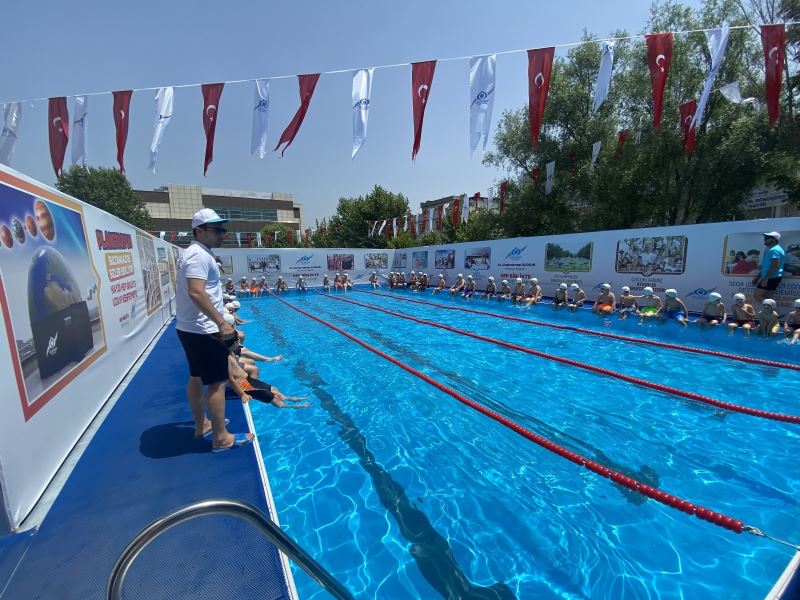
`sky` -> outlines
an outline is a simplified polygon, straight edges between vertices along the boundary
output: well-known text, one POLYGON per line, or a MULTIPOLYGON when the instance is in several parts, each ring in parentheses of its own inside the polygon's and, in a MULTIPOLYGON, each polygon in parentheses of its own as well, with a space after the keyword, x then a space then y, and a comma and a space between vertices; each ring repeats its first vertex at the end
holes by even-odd
MULTIPOLYGON (((527 100, 527 59, 524 49, 577 42, 585 29, 601 38, 620 28, 632 34, 644 32, 650 6, 646 0, 572 0, 568 3, 535 1, 409 0, 403 2, 259 1, 251 0, 223 3, 200 0, 144 0, 123 4, 101 0, 85 0, 72 6, 48 0, 13 4, 13 15, 6 7, 0 53, 4 58, 0 84, 0 102, 152 87, 286 76, 272 81, 269 134, 272 149, 299 105, 297 74, 404 64, 374 71, 367 141, 352 161, 351 72, 321 76, 301 130, 282 159, 278 151, 261 160, 250 156, 253 81, 226 85, 220 103, 213 162, 203 177, 204 140, 200 87, 176 89, 174 115, 158 156, 157 175, 146 169, 153 129, 154 91, 133 92, 126 156, 127 176, 135 189, 152 189, 172 183, 267 192, 289 192, 304 206, 306 225, 334 214, 339 198, 367 194, 375 184, 407 196, 412 210, 418 211, 421 202, 449 195, 482 192, 503 178, 503 174, 482 164, 480 149, 470 158, 468 59, 438 62, 426 111, 420 153, 412 163, 411 62, 523 50, 498 56, 493 130, 503 111, 522 107, 527 100)), ((25 102, 17 146, 11 167, 52 186, 55 180, 47 144, 47 101, 25 102)), ((117 166, 111 94, 89 97, 88 138, 89 165, 117 166)), ((71 165, 69 148, 64 166, 71 165)), ((700 0, 683 0, 696 7, 700 0)))

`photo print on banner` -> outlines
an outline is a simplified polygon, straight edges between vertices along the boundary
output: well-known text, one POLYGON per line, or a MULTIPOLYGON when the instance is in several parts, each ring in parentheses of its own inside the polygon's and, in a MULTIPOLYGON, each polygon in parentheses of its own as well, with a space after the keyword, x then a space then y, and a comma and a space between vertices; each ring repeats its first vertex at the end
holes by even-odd
POLYGON ((108 349, 97 292, 101 284, 97 276, 87 238, 82 207, 33 184, 2 174, 0 181, 0 299, 22 412, 26 422, 62 389, 108 349))
POLYGON ((489 247, 468 248, 465 255, 464 265, 465 269, 486 270, 490 269, 490 259, 491 251, 489 247))
POLYGON ((159 266, 156 257, 155 243, 151 237, 143 235, 137 232, 137 243, 141 269, 144 282, 145 304, 147 314, 150 315, 162 306, 162 295, 160 279, 159 266))
POLYGON ((407 260, 408 256, 407 252, 395 252, 393 257, 392 268, 395 269, 403 269, 407 268, 407 260))
POLYGON ((615 269, 616 273, 634 273, 641 274, 647 277, 664 274, 681 275, 685 270, 686 256, 688 241, 686 236, 668 236, 666 237, 639 237, 622 239, 617 242, 615 269))
POLYGON ((231 276, 233 273, 233 257, 230 255, 223 255, 215 254, 215 256, 218 260, 218 265, 221 275, 231 276))
POLYGON ((453 249, 435 250, 435 268, 440 270, 443 269, 455 269, 455 250, 453 249))
POLYGON ((416 251, 412 252, 412 269, 428 269, 428 251, 426 250, 424 251, 416 251))
POLYGON ((271 254, 247 255, 248 272, 252 273, 259 272, 263 273, 272 272, 279 272, 281 269, 281 260, 279 254, 271 254))
POLYGON ((327 257, 327 269, 334 272, 346 270, 354 270, 355 266, 354 254, 329 254, 327 257))
POLYGON ((547 243, 545 250, 545 270, 564 273, 577 272, 589 272, 592 267, 592 262, 593 242, 582 244, 578 242, 571 244, 565 243, 560 244, 547 243))
POLYGON ((388 253, 366 253, 364 256, 364 265, 365 269, 384 269, 388 268, 388 253))

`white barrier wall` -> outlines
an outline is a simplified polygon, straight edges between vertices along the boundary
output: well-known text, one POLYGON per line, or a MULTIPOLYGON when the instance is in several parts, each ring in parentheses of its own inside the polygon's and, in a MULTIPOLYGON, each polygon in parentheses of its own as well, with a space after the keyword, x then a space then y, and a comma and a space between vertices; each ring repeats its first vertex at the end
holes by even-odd
POLYGON ((1 532, 15 529, 28 514, 67 455, 122 378, 173 312, 176 259, 182 250, 137 229, 123 221, 0 165, 0 379, 3 383, 0 399, 0 494, 2 498, 1 532))
POLYGON ((521 238, 394 250, 329 249, 267 249, 263 248, 219 249, 223 273, 234 279, 238 290, 240 277, 266 277, 272 287, 280 274, 292 288, 301 274, 309 285, 319 285, 324 274, 347 273, 357 282, 364 282, 373 270, 384 276, 391 271, 425 271, 434 285, 439 273, 444 273, 450 285, 458 274, 473 275, 482 290, 489 275, 494 276, 498 285, 504 279, 537 277, 546 296, 552 296, 559 283, 578 283, 593 300, 603 282, 609 282, 618 296, 622 285, 629 285, 634 295, 648 285, 663 295, 664 289, 675 288, 690 310, 699 311, 711 291, 720 292, 727 307, 735 293, 742 292, 752 297, 752 277, 758 271, 764 251, 762 233, 776 230, 782 234, 781 246, 787 251, 787 264, 784 279, 775 297, 783 313, 800 294, 800 217, 615 231, 521 238))

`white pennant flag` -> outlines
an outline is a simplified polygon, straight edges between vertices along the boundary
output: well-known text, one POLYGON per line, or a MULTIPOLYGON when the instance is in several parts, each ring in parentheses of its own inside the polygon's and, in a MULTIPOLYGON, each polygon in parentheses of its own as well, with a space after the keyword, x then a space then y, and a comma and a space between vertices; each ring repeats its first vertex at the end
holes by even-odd
POLYGON ((545 193, 550 194, 552 190, 554 181, 555 160, 546 164, 546 182, 545 193))
POLYGON ((21 120, 21 102, 15 102, 13 103, 5 103, 3 106, 4 116, 2 133, 0 135, 0 163, 9 165, 13 156, 21 120))
POLYGON ((164 135, 173 115, 173 102, 174 92, 172 87, 159 88, 155 98, 155 118, 154 133, 150 148, 149 162, 148 169, 155 173, 156 158, 164 135))
POLYGON ((374 237, 376 228, 377 228, 378 222, 379 221, 374 221, 371 228, 369 233, 369 237, 374 237))
POLYGON ((235 235, 238 247, 241 247, 241 236, 240 232, 236 232, 235 235))
POLYGON ((160 231, 159 234, 160 239, 162 239, 163 240, 165 236, 166 231, 160 231))
POLYGON ((277 243, 278 241, 279 235, 281 231, 282 230, 276 229, 273 237, 274 243, 277 243))
POLYGON ((73 128, 71 134, 71 156, 73 165, 79 164, 85 167, 88 161, 87 148, 87 129, 88 107, 88 96, 74 96, 74 113, 73 128))
POLYGON ((352 100, 353 104, 352 108, 353 114, 353 142, 351 159, 353 159, 366 139, 367 133, 367 127, 371 96, 372 79, 374 68, 353 71, 352 100))
POLYGON ((467 222, 470 210, 470 201, 468 195, 463 193, 462 198, 462 222, 467 222))
POLYGON ((494 189, 495 188, 491 187, 487 189, 487 208, 488 210, 492 210, 494 206, 494 189))
POLYGON ((597 111, 607 97, 609 90, 613 67, 614 51, 614 41, 605 41, 603 44, 600 66, 595 91, 593 106, 593 113, 597 111))
POLYGON ((434 228, 434 211, 433 207, 428 209, 428 213, 429 231, 433 232, 434 228))
POLYGON ((297 246, 301 246, 302 242, 302 231, 298 230, 296 236, 296 242, 297 246))
POLYGON ((393 218, 392 221, 392 229, 393 237, 396 237, 397 235, 398 228, 397 227, 397 218, 393 218))
POLYGON ((699 100, 690 126, 695 128, 702 123, 704 110, 713 86, 722 63, 728 40, 729 34, 729 29, 727 25, 720 29, 713 29, 706 31, 707 41, 711 57, 711 67, 704 86, 703 91, 699 100))
POLYGON ((424 216, 423 211, 415 216, 416 220, 416 226, 415 230, 416 236, 421 235, 424 231, 424 216))
POLYGON ((739 83, 738 81, 734 81, 719 88, 720 93, 729 101, 737 104, 742 103, 742 99, 741 94, 739 83))
POLYGON ((406 215, 404 219, 404 222, 403 231, 408 232, 408 216, 406 215))
POLYGON ((262 236, 261 232, 257 232, 256 235, 257 243, 258 247, 261 247, 262 245, 262 236))
POLYGON ((378 236, 380 236, 383 232, 386 226, 387 222, 386 220, 383 220, 378 231, 378 236))
POLYGON ((268 115, 270 102, 269 98, 270 86, 270 79, 256 79, 254 83, 253 115, 251 141, 251 156, 257 156, 262 160, 267 154, 268 115))
POLYGON ((598 157, 601 146, 601 141, 598 141, 593 144, 592 149, 591 165, 593 166, 595 163, 598 157))
POLYGON ((491 120, 495 87, 495 76, 496 54, 480 56, 470 58, 470 73, 469 77, 470 87, 470 154, 474 154, 482 138, 484 151, 490 134, 491 120))

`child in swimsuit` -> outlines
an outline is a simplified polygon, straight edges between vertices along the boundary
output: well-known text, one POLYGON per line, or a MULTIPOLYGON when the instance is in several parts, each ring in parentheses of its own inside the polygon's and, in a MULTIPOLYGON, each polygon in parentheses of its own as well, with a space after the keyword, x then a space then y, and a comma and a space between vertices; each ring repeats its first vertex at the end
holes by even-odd
POLYGON ((235 286, 232 279, 228 278, 225 288, 225 293, 231 295, 235 294, 235 286))
POLYGON ((776 310, 776 302, 772 299, 765 299, 762 304, 762 311, 758 314, 759 320, 758 326, 755 329, 756 334, 760 335, 763 334, 770 337, 779 330, 779 316, 776 310))
POLYGON ((439 292, 444 290, 446 285, 446 282, 443 274, 439 274, 439 276, 438 281, 436 286, 433 290, 432 292, 434 295, 439 292))
POLYGON ((613 313, 616 303, 615 295, 611 291, 611 285, 607 283, 603 283, 601 286, 601 292, 592 309, 593 312, 598 315, 609 314, 613 313))
POLYGON ((493 276, 490 276, 488 279, 486 288, 484 293, 484 297, 487 301, 494 298, 497 292, 497 288, 493 276))
POLYGON ((323 277, 322 285, 323 291, 328 292, 330 291, 330 285, 329 278, 327 274, 326 273, 323 277))
POLYGON ((428 273, 423 273, 418 283, 418 290, 416 291, 426 291, 428 287, 429 283, 429 278, 427 274, 428 273))
POLYGON ((573 298, 572 302, 568 304, 569 312, 576 312, 577 308, 581 307, 587 298, 586 293, 581 289, 577 283, 570 284, 570 288, 573 292, 573 298))
POLYGON ((472 298, 474 294, 477 289, 477 284, 474 280, 473 275, 468 275, 466 284, 462 296, 468 300, 472 298))
POLYGON ((618 315, 620 319, 625 319, 632 314, 637 314, 638 310, 638 306, 637 299, 630 294, 630 286, 623 286, 620 301, 620 309, 618 315))
POLYGON ((249 294, 249 290, 248 281, 246 277, 242 277, 241 281, 240 282, 240 295, 245 296, 249 294))
POLYGON ((785 338, 790 338, 790 344, 796 344, 800 336, 800 299, 796 299, 794 302, 794 310, 787 315, 784 326, 784 334, 785 338))
POLYGON ((538 283, 538 279, 534 277, 530 281, 530 285, 527 296, 525 302, 526 309, 532 304, 538 303, 541 299, 542 292, 541 288, 538 283))
POLYGON ((660 318, 662 307, 662 302, 660 297, 654 294, 653 288, 648 286, 643 289, 643 295, 639 297, 635 297, 639 306, 640 325, 645 319, 654 318, 652 317, 660 318))
POLYGON ((509 285, 507 280, 501 280, 501 289, 498 298, 498 302, 502 302, 505 299, 509 299, 511 296, 511 289, 509 285))
POLYGON ((456 280, 454 285, 449 289, 451 296, 456 294, 460 292, 464 289, 466 283, 464 279, 463 274, 459 273, 456 280))
POLYGON ((230 352, 228 365, 229 373, 228 383, 233 390, 241 399, 243 403, 247 403, 252 398, 268 404, 272 404, 278 408, 309 408, 311 403, 295 404, 286 404, 286 402, 297 403, 307 399, 307 397, 287 397, 275 387, 256 378, 249 376, 239 365, 236 351, 239 347, 238 341, 234 341, 229 347, 230 352))
POLYGON ((674 319, 684 328, 687 324, 686 320, 688 317, 688 310, 683 302, 677 297, 678 293, 675 289, 669 289, 665 291, 666 300, 664 304, 664 310, 661 317, 662 322, 666 318, 674 319))
POLYGON ((725 322, 727 316, 724 305, 721 300, 721 295, 716 292, 709 293, 709 300, 704 306, 702 316, 696 322, 701 328, 712 327, 725 322))
POLYGON ((288 292, 288 287, 286 283, 283 279, 282 276, 278 276, 277 282, 276 284, 276 288, 275 288, 278 293, 288 292))
POLYGON ((305 292, 307 291, 307 285, 302 275, 301 274, 296 282, 296 288, 298 291, 305 292))
POLYGON ((752 329, 756 327, 755 316, 755 312, 753 306, 746 303, 745 294, 738 293, 733 296, 734 302, 732 309, 733 322, 728 324, 728 330, 731 335, 736 328, 741 327, 744 331, 746 335, 749 335, 752 329))
POLYGON ((512 304, 516 305, 524 301, 525 293, 525 287, 522 278, 516 278, 515 282, 515 286, 511 294, 512 304))
POLYGON ((554 310, 564 307, 568 304, 568 287, 566 283, 561 283, 555 293, 551 305, 554 310))

